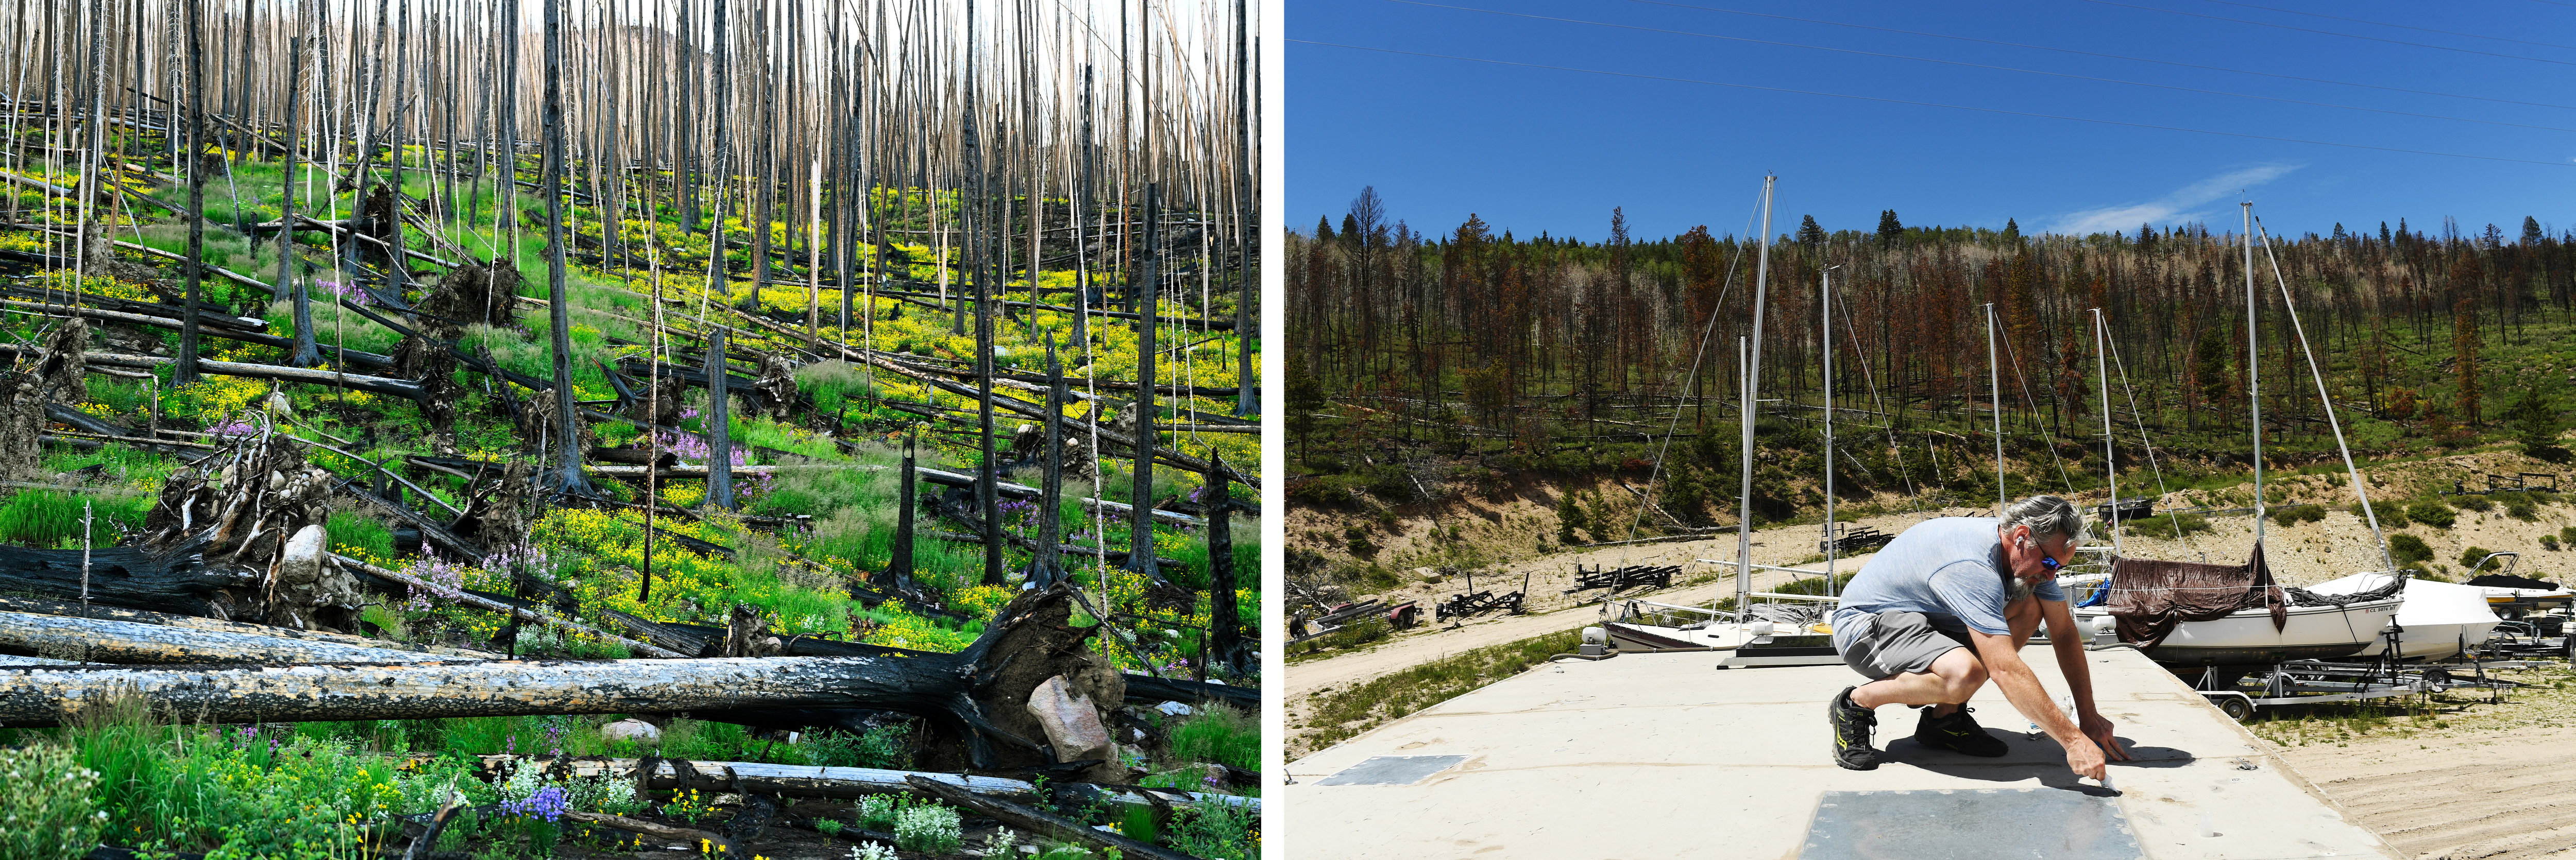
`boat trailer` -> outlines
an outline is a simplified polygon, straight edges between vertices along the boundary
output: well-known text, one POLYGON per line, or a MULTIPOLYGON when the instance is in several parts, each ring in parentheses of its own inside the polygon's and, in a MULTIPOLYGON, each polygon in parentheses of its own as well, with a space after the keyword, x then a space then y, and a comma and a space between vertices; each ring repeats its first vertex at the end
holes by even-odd
POLYGON ((1346 603, 1335 607, 1313 621, 1313 632, 1293 637, 1286 644, 1294 644, 1319 638, 1341 630, 1350 623, 1366 617, 1379 616, 1385 619, 1391 631, 1400 631, 1418 624, 1419 606, 1414 602, 1388 604, 1377 598, 1357 603, 1346 603))
POLYGON ((1587 571, 1578 564, 1575 571, 1575 587, 1564 590, 1565 595, 1596 588, 1607 588, 1613 591, 1623 590, 1633 586, 1650 584, 1658 588, 1669 587, 1672 576, 1680 572, 1680 566, 1625 566, 1615 569, 1599 566, 1587 571))
POLYGON ((1467 617, 1501 609, 1507 610, 1512 614, 1521 614, 1524 592, 1517 591, 1497 597, 1490 589, 1469 594, 1462 593, 1435 604, 1435 622, 1448 620, 1453 617, 1467 617))

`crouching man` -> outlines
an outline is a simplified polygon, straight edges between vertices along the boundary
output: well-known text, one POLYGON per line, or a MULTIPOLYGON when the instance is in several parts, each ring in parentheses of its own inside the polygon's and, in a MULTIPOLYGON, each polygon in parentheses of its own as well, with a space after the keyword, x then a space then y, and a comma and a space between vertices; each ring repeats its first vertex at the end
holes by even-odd
POLYGON ((2008 744, 1979 726, 1965 702, 1991 679, 2014 707, 2065 747, 2068 766, 2079 776, 2101 779, 2107 759, 2129 760, 2114 735, 2113 723, 2097 712, 2083 643, 2055 577, 2084 539, 2085 522, 2076 508, 2061 498, 2042 495, 2009 504, 2003 518, 1938 518, 1911 527, 1878 552, 1850 581, 1832 618, 1834 642, 1849 666, 1872 681, 1841 691, 1828 707, 1837 765, 1854 770, 1875 770, 1879 753, 1870 745, 1878 707, 1891 704, 1925 707, 1913 736, 1920 744, 1981 757, 2004 756, 2008 744), (2078 720, 2069 722, 2018 652, 2043 619, 2076 706, 2078 720))

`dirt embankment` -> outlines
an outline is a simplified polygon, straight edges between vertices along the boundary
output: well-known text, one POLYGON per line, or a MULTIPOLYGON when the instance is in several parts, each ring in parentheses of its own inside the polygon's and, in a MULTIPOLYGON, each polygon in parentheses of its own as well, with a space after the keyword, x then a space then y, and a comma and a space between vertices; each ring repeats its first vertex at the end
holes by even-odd
POLYGON ((2459 690, 2435 696, 2433 709, 2395 718, 2359 737, 2320 713, 2302 722, 2296 708, 2282 711, 2279 722, 2253 724, 2256 735, 2275 745, 2279 755, 2404 856, 2434 860, 2508 860, 2576 855, 2576 681, 2560 663, 2546 669, 2509 673, 2505 676, 2530 685, 2493 704, 2483 692, 2459 690))

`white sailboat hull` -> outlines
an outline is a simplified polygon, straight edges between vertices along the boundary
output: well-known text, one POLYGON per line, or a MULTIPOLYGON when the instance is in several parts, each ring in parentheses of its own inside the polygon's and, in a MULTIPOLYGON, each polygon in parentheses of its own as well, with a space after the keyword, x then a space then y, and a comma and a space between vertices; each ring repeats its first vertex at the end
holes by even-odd
MULTIPOLYGON (((2400 627, 2400 659, 2409 661, 2443 659, 2460 653, 2463 647, 2477 647, 2485 642, 2499 622, 2498 616, 2488 607, 2486 593, 2477 587, 2410 578, 2400 592, 2406 603, 2393 619, 2400 627)), ((2385 587, 2390 578, 2384 573, 2361 573, 2308 587, 2310 591, 2329 594, 2349 594, 2385 587)), ((2353 656, 2378 658, 2389 650, 2385 635, 2353 656)))
MULTIPOLYGON (((2353 656, 2374 645, 2405 601, 2401 597, 2342 606, 2293 607, 2287 610, 2285 625, 2276 631, 2268 609, 2243 610, 2217 619, 2183 622, 2156 647, 2142 650, 2156 662, 2191 665, 2242 665, 2267 664, 2296 659, 2333 659, 2353 656)), ((2088 630, 2095 620, 2109 614, 2101 607, 2087 607, 2074 613, 2088 630)))

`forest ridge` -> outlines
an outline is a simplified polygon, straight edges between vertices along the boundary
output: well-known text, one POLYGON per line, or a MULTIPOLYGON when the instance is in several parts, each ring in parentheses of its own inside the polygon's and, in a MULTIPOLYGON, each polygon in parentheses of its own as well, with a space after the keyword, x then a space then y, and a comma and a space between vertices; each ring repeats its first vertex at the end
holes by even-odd
MULTIPOLYGON (((1308 502, 1337 500, 1315 480, 1351 472, 1330 489, 1361 486, 1370 467, 1426 447, 1462 461, 1469 477, 1492 481, 1521 470, 1584 472, 1645 466, 1669 427, 1682 440, 1736 421, 1737 338, 1751 334, 1757 242, 1700 227, 1673 237, 1639 241, 1614 209, 1604 241, 1517 237, 1474 216, 1435 237, 1388 218, 1382 198, 1365 189, 1342 216, 1287 235, 1292 461, 1308 502)), ((2122 469, 2135 468, 2141 432, 2159 450, 2229 457, 2247 449, 2246 245, 2237 226, 2195 224, 2078 236, 1966 227, 1908 227, 1890 210, 1873 231, 1826 231, 1812 217, 1772 241, 1759 366, 1765 447, 1801 447, 1823 405, 1819 300, 1823 272, 1833 270, 1833 398, 1841 434, 1886 435, 1872 447, 1955 446, 1959 461, 1897 464, 1899 473, 1931 468, 1971 481, 1992 419, 1984 304, 1995 306, 2005 430, 2017 446, 2050 443, 2062 459, 2101 451, 2101 375, 2108 370, 2122 469), (2097 364, 2093 310, 2099 307, 2114 366, 2097 364)), ((2266 454, 2293 457, 2334 447, 2299 340, 2303 327, 2353 445, 2368 452, 2472 445, 2489 432, 2555 437, 2557 398, 2576 355, 2564 335, 2576 321, 2576 233, 2549 234, 2527 217, 2518 232, 2444 224, 2437 234, 2398 223, 2272 237, 2252 249, 2266 454), (2297 311, 2296 327, 2274 279, 2274 262, 2297 311)), ((1683 465, 1731 451, 1732 431, 1684 449, 1683 465)), ((1388 476, 1379 498, 1436 495, 1428 486, 1407 494, 1388 476)))

